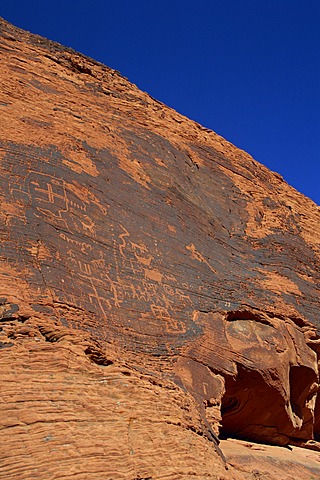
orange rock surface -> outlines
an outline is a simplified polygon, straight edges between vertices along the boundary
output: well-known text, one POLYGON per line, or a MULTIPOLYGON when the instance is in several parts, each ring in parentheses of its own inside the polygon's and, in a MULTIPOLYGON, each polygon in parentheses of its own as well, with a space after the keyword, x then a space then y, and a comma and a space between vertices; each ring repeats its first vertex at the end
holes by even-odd
POLYGON ((320 207, 288 185, 283 179, 210 130, 204 128, 150 97, 115 71, 68 48, 16 28, 0 19, 1 44, 0 135, 1 202, 0 217, 1 250, 0 255, 0 479, 95 479, 99 480, 214 479, 218 480, 320 478, 320 402, 318 398, 319 376, 320 207))

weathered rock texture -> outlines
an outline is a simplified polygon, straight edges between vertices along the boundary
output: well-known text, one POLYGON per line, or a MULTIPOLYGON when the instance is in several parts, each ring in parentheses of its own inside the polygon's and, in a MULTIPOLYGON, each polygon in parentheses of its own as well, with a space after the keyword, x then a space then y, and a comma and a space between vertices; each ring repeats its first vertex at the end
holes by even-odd
POLYGON ((223 479, 320 477, 319 454, 300 450, 306 464, 301 468, 294 451, 281 450, 294 471, 292 476, 275 460, 271 469, 259 460, 251 470, 252 453, 246 467, 229 440, 219 445, 218 436, 279 445, 305 445, 316 448, 320 430, 320 402, 316 402, 318 388, 320 215, 318 206, 289 186, 284 180, 210 130, 204 128, 150 97, 115 71, 58 44, 20 30, 1 20, 0 164, 1 174, 0 362, 1 382, 0 423, 0 477, 7 479, 223 479))

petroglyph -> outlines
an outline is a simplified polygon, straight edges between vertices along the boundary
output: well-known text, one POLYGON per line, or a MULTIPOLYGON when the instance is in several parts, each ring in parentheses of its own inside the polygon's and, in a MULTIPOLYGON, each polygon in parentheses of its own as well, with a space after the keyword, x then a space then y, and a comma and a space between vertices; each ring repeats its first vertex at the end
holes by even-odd
POLYGON ((59 236, 68 243, 71 244, 72 244, 76 247, 80 248, 81 252, 83 253, 87 253, 93 249, 92 245, 76 240, 68 235, 62 232, 59 232, 59 236))
POLYGON ((92 279, 90 279, 90 282, 93 293, 89 293, 89 297, 90 303, 94 304, 94 302, 96 302, 101 312, 105 318, 108 318, 105 310, 104 303, 106 306, 106 308, 111 309, 111 306, 110 301, 103 296, 100 296, 96 287, 92 279))
POLYGON ((198 261, 201 262, 205 263, 213 273, 217 273, 216 271, 209 263, 200 252, 198 252, 194 244, 192 242, 191 244, 186 246, 187 247, 185 248, 191 252, 192 259, 193 258, 198 261))
POLYGON ((153 280, 154 281, 159 283, 163 283, 162 282, 163 275, 156 269, 145 269, 145 279, 153 280))
POLYGON ((46 260, 44 259, 50 258, 50 251, 46 245, 39 241, 36 243, 31 245, 31 247, 27 249, 36 260, 39 261, 46 260))
POLYGON ((40 181, 40 183, 34 180, 29 183, 32 185, 35 191, 41 194, 40 197, 34 194, 33 198, 37 198, 39 200, 43 200, 48 202, 52 204, 56 204, 60 202, 65 209, 67 209, 67 199, 63 181, 52 177, 44 176, 41 179, 41 174, 36 175, 40 181), (44 180, 44 184, 43 188, 41 188, 41 180, 44 180), (49 178, 52 182, 47 182, 49 178), (54 184, 55 188, 52 188, 54 184))
POLYGON ((132 258, 124 257, 122 260, 123 271, 127 271, 125 270, 131 271, 136 275, 142 275, 144 274, 144 270, 140 264, 138 263, 132 258))
MULTIPOLYGON (((56 210, 61 218, 61 212, 71 212, 75 211, 82 212, 87 212, 91 204, 91 202, 89 194, 83 196, 83 191, 78 188, 74 185, 68 183, 63 179, 55 177, 51 175, 38 172, 30 171, 26 179, 25 184, 36 208, 46 209, 46 211, 50 210, 53 214, 56 210), (52 204, 51 208, 48 204, 52 204)), ((88 215, 84 215, 86 229, 92 226, 92 220, 88 221, 88 215)), ((93 205, 100 206, 100 205, 94 195, 94 200, 93 205)), ((102 210, 106 213, 106 209, 102 210)))
POLYGON ((154 257, 149 254, 147 247, 143 244, 140 245, 133 242, 130 242, 134 255, 138 262, 144 266, 150 267, 151 263, 154 258, 154 257))
POLYGON ((92 272, 91 267, 89 263, 81 262, 83 261, 78 260, 79 269, 82 274, 87 276, 92 277, 92 272))
POLYGON ((84 232, 92 237, 96 236, 95 235, 96 229, 95 223, 86 215, 84 215, 82 219, 80 219, 84 232))
MULTIPOLYGON (((184 308, 188 309, 192 303, 189 295, 181 289, 167 284, 168 280, 174 282, 175 278, 171 275, 165 276, 155 264, 154 258, 145 244, 131 240, 131 234, 127 228, 121 225, 121 231, 117 233, 112 230, 111 234, 114 253, 111 257, 114 261, 110 262, 110 256, 107 251, 101 250, 97 252, 98 256, 87 261, 79 258, 67 251, 69 260, 76 274, 83 278, 90 277, 91 287, 89 295, 90 304, 97 307, 104 315, 112 309, 136 309, 143 308, 148 318, 152 316, 166 325, 165 329, 171 332, 181 332, 181 327, 172 319, 184 308), (138 306, 141 301, 144 307, 138 306)), ((81 245, 83 254, 91 252, 85 249, 85 245, 81 245)), ((68 236, 63 234, 66 241, 70 240, 68 236)))
POLYGON ((99 253, 99 258, 97 259, 92 260, 92 265, 94 268, 95 269, 102 270, 106 269, 106 261, 102 252, 101 250, 99 253))
MULTIPOLYGON (((76 183, 68 183, 65 179, 55 177, 47 173, 30 171, 26 176, 23 184, 9 186, 11 194, 22 198, 28 215, 46 222, 55 226, 57 234, 62 241, 57 252, 41 251, 36 243, 29 247, 30 254, 40 262, 44 261, 54 255, 61 263, 65 263, 71 279, 76 277, 77 281, 73 282, 75 291, 67 291, 66 284, 71 280, 59 279, 59 288, 64 297, 74 304, 109 319, 115 315, 115 311, 127 309, 138 312, 145 311, 146 315, 151 315, 164 325, 167 332, 181 332, 181 327, 173 320, 182 309, 188 309, 192 303, 189 295, 175 286, 176 278, 171 274, 166 275, 161 270, 161 263, 155 258, 150 250, 156 248, 156 242, 148 246, 138 236, 133 236, 128 226, 120 223, 115 227, 107 213, 109 206, 101 206, 99 199, 88 189, 76 183), (108 231, 108 243, 100 249, 96 240, 101 234, 102 228, 104 237, 108 231), (95 222, 97 217, 101 219, 101 211, 106 219, 104 224, 95 222), (100 213, 94 213, 98 208, 100 213)), ((194 257, 199 261, 205 261, 204 257, 191 245, 189 249, 194 257)), ((45 270, 45 275, 51 279, 49 270, 45 270)))
POLYGON ((125 233, 120 234, 119 237, 122 241, 122 243, 123 244, 119 245, 119 249, 122 256, 125 257, 125 253, 124 255, 123 250, 125 248, 127 244, 125 240, 125 237, 129 237, 130 235, 126 228, 124 228, 121 224, 120 226, 124 232, 125 233))
POLYGON ((164 325, 167 332, 167 333, 172 334, 181 333, 185 331, 185 329, 183 325, 180 321, 174 319, 166 308, 156 305, 151 305, 150 307, 152 313, 156 319, 161 321, 164 325))
POLYGON ((182 304, 187 304, 192 305, 193 303, 190 297, 191 296, 187 294, 182 290, 178 288, 175 288, 173 294, 176 298, 177 296, 182 304))

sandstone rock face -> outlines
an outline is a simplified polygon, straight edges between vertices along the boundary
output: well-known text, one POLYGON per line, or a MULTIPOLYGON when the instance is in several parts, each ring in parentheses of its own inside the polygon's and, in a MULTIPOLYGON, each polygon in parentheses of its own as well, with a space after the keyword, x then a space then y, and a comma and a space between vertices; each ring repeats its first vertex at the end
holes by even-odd
POLYGON ((295 478, 319 478, 319 455, 300 449, 300 464, 291 450, 280 451, 295 473, 283 473, 280 460, 270 470, 261 458, 254 468, 245 467, 232 442, 218 438, 231 437, 276 445, 304 445, 316 449, 320 430, 320 403, 318 393, 320 256, 319 207, 287 184, 283 179, 222 138, 148 96, 115 71, 65 47, 20 30, 1 20, 0 163, 1 174, 0 365, 2 391, 0 406, 0 477, 8 479, 200 479, 295 478))

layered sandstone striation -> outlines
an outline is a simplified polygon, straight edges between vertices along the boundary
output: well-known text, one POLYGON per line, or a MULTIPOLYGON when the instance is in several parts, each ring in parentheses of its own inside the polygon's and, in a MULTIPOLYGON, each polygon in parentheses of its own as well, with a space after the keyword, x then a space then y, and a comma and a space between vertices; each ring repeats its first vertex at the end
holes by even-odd
POLYGON ((1 400, 0 405, 0 477, 8 479, 194 479, 265 479, 318 478, 320 474, 319 453, 295 448, 279 450, 279 446, 306 446, 317 450, 320 433, 320 402, 318 392, 320 256, 319 207, 287 184, 278 174, 273 173, 224 139, 150 97, 113 70, 74 51, 14 27, 0 19, 1 44, 0 139, 1 198, 0 343, 1 400), (278 446, 255 447, 257 442, 278 446))

